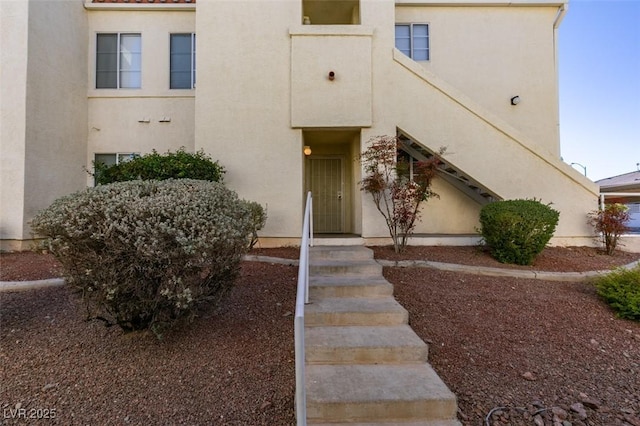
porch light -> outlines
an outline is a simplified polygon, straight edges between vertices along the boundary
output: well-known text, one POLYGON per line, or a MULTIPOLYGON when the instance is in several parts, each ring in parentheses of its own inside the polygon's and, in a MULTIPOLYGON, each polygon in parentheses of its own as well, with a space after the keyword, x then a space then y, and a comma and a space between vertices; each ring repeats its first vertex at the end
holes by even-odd
POLYGON ((304 154, 307 156, 311 155, 312 151, 310 146, 306 145, 303 150, 304 154))
POLYGON ((515 105, 514 106, 520 103, 521 100, 519 96, 517 95, 515 96, 513 96, 510 100, 511 105, 515 105))

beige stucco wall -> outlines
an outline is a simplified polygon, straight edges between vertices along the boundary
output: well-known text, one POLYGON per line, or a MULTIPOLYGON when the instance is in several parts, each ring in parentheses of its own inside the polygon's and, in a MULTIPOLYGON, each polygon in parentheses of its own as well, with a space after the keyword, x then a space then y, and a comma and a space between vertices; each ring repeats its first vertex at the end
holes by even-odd
MULTIPOLYGON (((557 242, 579 241, 590 234, 584 215, 596 205, 597 187, 559 159, 558 118, 554 25, 560 3, 494 0, 491 7, 455 0, 450 8, 443 1, 421 0, 419 5, 399 5, 392 0, 361 0, 359 10, 360 26, 301 26, 302 2, 288 0, 256 1, 198 0, 197 6, 153 5, 153 11, 133 4, 87 3, 83 10, 81 0, 34 0, 27 2, 1 2, 2 41, 30 54, 25 58, 2 49, 2 199, 2 238, 27 238, 26 218, 59 195, 92 182, 82 168, 90 168, 95 153, 167 151, 184 146, 188 151, 203 149, 226 168, 225 182, 243 198, 266 205, 269 219, 260 235, 289 242, 299 237, 304 197, 304 131, 352 131, 353 141, 333 151, 329 143, 315 152, 355 159, 374 135, 395 135, 398 127, 435 152, 441 146, 449 147, 446 160, 504 198, 536 197, 562 211, 557 242), (142 87, 138 89, 95 89, 95 45, 98 32, 134 32, 142 34, 142 87), (197 32, 197 90, 169 90, 169 34, 197 32), (395 22, 425 22, 430 24, 431 61, 416 64, 394 49, 395 22), (514 107, 508 101, 517 94, 523 101, 514 107), (336 81, 328 82, 326 73, 336 71, 336 81), (7 203, 16 207, 4 214, 7 203)), ((416 233, 466 235, 475 233, 480 206, 444 181, 435 181, 434 188, 442 197, 428 201, 416 233)), ((387 237, 386 225, 369 197, 356 187, 361 175, 356 162, 349 167, 349 230, 371 240, 387 237)))
MULTIPOLYGON (((586 213, 594 207, 598 190, 593 183, 559 160, 557 93, 555 58, 554 22, 560 9, 558 3, 535 7, 526 2, 490 7, 479 7, 452 1, 452 7, 430 6, 428 1, 420 7, 395 7, 394 22, 385 21, 392 13, 372 13, 369 17, 376 23, 367 22, 366 12, 382 11, 388 3, 363 4, 363 24, 375 26, 373 63, 374 109, 374 126, 363 130, 363 145, 370 136, 395 133, 397 127, 416 137, 418 141, 434 151, 443 146, 449 147, 446 160, 504 198, 538 198, 562 211, 557 233, 558 241, 587 244, 590 231, 585 221, 586 213), (393 49, 393 24, 397 22, 425 22, 430 24, 431 61, 427 63, 413 61, 393 49), (520 95, 523 101, 514 108, 509 101, 513 95, 520 95), (475 51, 481 51, 484 57, 478 58, 475 51)), ((415 230, 419 233, 473 234, 478 223, 477 215, 481 206, 443 182, 436 182, 434 187, 442 198, 426 203, 423 220, 415 230)), ((363 194, 363 237, 370 238, 385 236, 386 230, 368 196, 363 194)))
POLYGON ((203 148, 221 162, 227 170, 224 181, 244 198, 256 201, 267 206, 268 214, 267 224, 261 234, 273 237, 299 237, 302 225, 303 197, 303 150, 302 131, 291 128, 290 76, 291 71, 289 27, 300 25, 301 3, 286 0, 261 2, 258 8, 253 1, 198 0, 195 24, 198 36, 198 79, 195 129, 196 149, 203 148))
POLYGON ((591 232, 586 223, 586 212, 593 209, 597 200, 598 188, 595 184, 567 165, 544 150, 538 150, 534 141, 471 99, 396 51, 392 77, 397 86, 415 94, 414 105, 398 104, 395 110, 395 121, 401 129, 417 138, 422 143, 436 152, 441 145, 448 148, 447 161, 464 171, 504 199, 521 198, 537 198, 546 203, 553 203, 553 207, 561 211, 560 222, 555 235, 559 237, 574 237, 587 235, 591 232))
POLYGON ((24 202, 25 144, 26 120, 27 55, 15 55, 15 52, 26 52, 28 40, 28 2, 0 2, 0 81, 0 239, 22 239, 24 202))
POLYGON ((371 46, 372 28, 364 26, 334 25, 305 25, 290 30, 291 38, 291 59, 292 63, 291 76, 291 127, 369 127, 372 123, 371 46), (333 79, 328 76, 334 72, 333 79))
POLYGON ((86 35, 86 20, 81 2, 74 0, 31 0, 22 2, 2 2, 3 70, 5 65, 5 52, 11 57, 6 63, 12 64, 11 75, 2 79, 8 78, 18 85, 3 92, 2 137, 3 157, 15 161, 6 172, 3 163, 3 197, 2 218, 12 225, 0 238, 4 240, 29 239, 31 234, 28 222, 35 213, 60 196, 82 188, 85 180, 84 161, 86 154, 86 35), (14 31, 9 37, 17 43, 7 50, 4 44, 5 36, 14 31), (7 103, 11 110, 15 104, 16 110, 5 116, 7 103), (11 198, 5 203, 5 190, 11 198))
MULTIPOLYGON (((88 108, 88 136, 86 164, 90 169, 96 153, 127 153, 132 152, 144 154, 155 150, 162 153, 183 147, 190 152, 194 151, 195 90, 178 90, 169 88, 169 67, 170 33, 195 33, 195 12, 193 8, 183 8, 176 10, 155 9, 144 11, 93 9, 88 10, 89 29, 88 34, 87 62, 88 108), (141 89, 95 89, 96 34, 101 33, 113 33, 118 32, 140 33, 142 46, 141 89)), ((92 178, 87 175, 87 183, 92 185, 92 178)))
MULTIPOLYGON (((363 24, 375 28, 374 32, 372 50, 372 83, 374 88, 373 99, 373 113, 374 121, 372 127, 363 129, 361 135, 361 151, 365 150, 372 137, 383 135, 395 135, 397 130, 393 117, 389 116, 388 111, 394 108, 394 102, 404 101, 396 91, 395 82, 389 80, 390 66, 391 66, 390 55, 395 44, 394 16, 395 2, 387 0, 366 0, 361 3, 361 19, 363 24)), ((366 238, 387 236, 388 232, 385 222, 373 203, 371 196, 361 191, 360 193, 362 208, 362 236, 366 238)))
POLYGON ((430 34, 430 60, 419 62, 423 67, 464 93, 482 107, 509 123, 536 144, 536 149, 548 151, 551 155, 559 157, 558 98, 554 23, 559 9, 555 5, 540 7, 514 4, 502 6, 463 5, 450 7, 432 6, 423 7, 403 6, 396 7, 396 23, 428 23, 430 34), (518 94, 522 102, 516 106, 511 105, 510 99, 518 94))

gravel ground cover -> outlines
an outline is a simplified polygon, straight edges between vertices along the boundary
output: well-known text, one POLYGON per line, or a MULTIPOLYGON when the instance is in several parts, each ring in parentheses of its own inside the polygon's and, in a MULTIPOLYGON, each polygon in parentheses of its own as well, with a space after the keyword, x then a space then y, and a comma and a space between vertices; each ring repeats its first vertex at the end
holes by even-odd
MULTIPOLYGON (((35 416, 55 415, 45 424, 87 424, 294 425, 293 399, 294 391, 293 317, 297 268, 260 262, 243 262, 242 276, 223 308, 204 312, 195 321, 168 334, 162 342, 145 333, 127 334, 95 322, 86 322, 74 295, 65 287, 0 293, 0 408, 4 411, 0 424, 26 424, 25 419, 8 418, 17 408, 35 416)), ((421 268, 385 268, 384 275, 394 284, 396 297, 409 310, 411 327, 430 345, 430 362, 459 399, 459 420, 465 425, 609 425, 640 426, 640 323, 617 319, 586 282, 572 283, 480 276, 421 268)), ((640 254, 619 252, 611 258, 592 248, 546 249, 533 266, 515 268, 571 272, 608 269, 639 259, 640 254)), ((376 257, 390 259, 417 259, 505 268, 476 247, 413 247, 400 258, 386 247, 375 249, 376 257)), ((36 253, 4 254, 0 254, 0 280, 40 279, 61 276, 53 257, 36 253)), ((297 258, 296 247, 253 251, 266 256, 297 258)))
POLYGON ((295 267, 252 262, 244 262, 240 279, 221 309, 205 311, 194 322, 175 329, 159 342, 153 334, 139 333, 123 334, 118 327, 106 328, 101 322, 84 322, 84 313, 69 289, 62 287, 0 294, 0 408, 4 414, 0 424, 35 424, 39 416, 42 424, 77 425, 294 425, 294 360, 293 325, 297 271, 295 267))

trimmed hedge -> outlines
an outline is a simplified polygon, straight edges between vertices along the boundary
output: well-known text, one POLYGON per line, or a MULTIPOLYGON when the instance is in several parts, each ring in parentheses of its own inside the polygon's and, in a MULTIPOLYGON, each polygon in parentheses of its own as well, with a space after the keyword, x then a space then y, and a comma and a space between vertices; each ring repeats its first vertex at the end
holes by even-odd
POLYGON ((160 181, 133 181, 98 186, 59 199, 35 216, 32 222, 33 229, 46 238, 45 246, 63 265, 67 282, 80 293, 87 306, 90 317, 104 320, 109 324, 116 324, 126 331, 150 329, 159 336, 178 319, 193 316, 202 303, 219 303, 232 287, 253 231, 251 204, 239 199, 236 194, 219 183, 200 180, 181 179, 160 181))
POLYGON ((516 199, 493 202, 483 207, 480 213, 481 234, 493 257, 502 263, 510 263, 522 265, 530 265, 536 257, 544 248, 554 234, 559 218, 559 212, 536 200, 524 199, 516 199))
POLYGON ((150 153, 143 156, 138 156, 129 161, 109 166, 99 162, 94 164, 95 171, 93 175, 97 185, 101 185, 118 182, 137 180, 150 180, 183 179, 183 178, 222 182, 225 170, 217 161, 213 162, 210 157, 201 150, 196 153, 188 153, 182 148, 174 153, 168 152, 163 155, 159 154, 154 150, 150 153))

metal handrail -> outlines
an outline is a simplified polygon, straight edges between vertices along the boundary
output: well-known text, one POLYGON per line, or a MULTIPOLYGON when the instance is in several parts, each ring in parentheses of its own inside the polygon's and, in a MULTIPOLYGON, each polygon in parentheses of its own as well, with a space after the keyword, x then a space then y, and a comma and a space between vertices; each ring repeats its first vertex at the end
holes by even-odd
POLYGON ((294 327, 295 351, 296 391, 296 417, 298 426, 306 426, 306 395, 305 372, 305 347, 304 324, 304 312, 305 304, 309 303, 309 247, 313 247, 312 193, 308 191, 307 196, 303 224, 300 252, 294 327))

